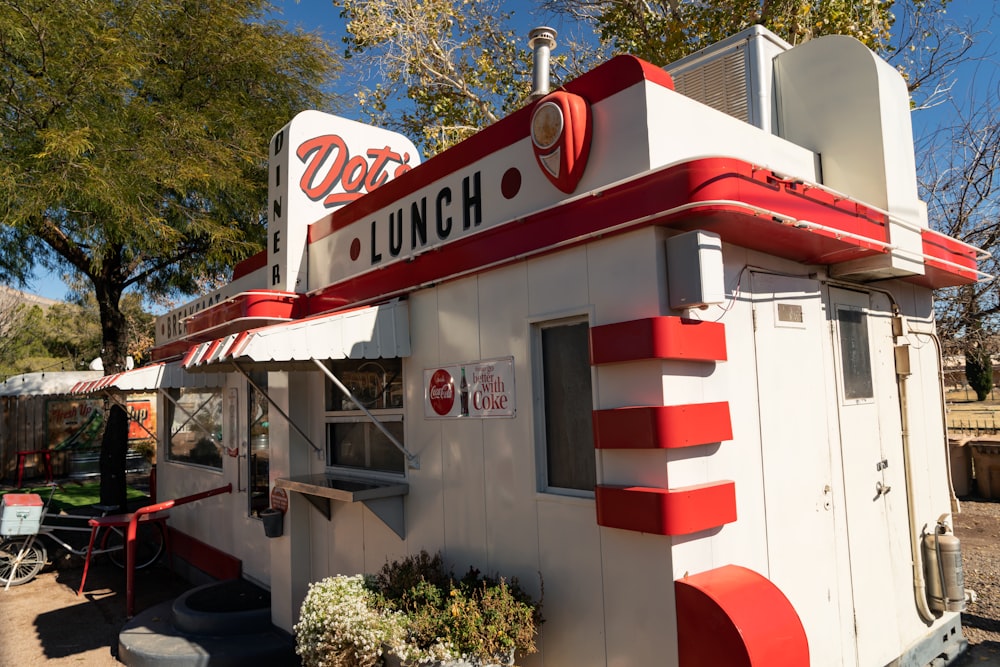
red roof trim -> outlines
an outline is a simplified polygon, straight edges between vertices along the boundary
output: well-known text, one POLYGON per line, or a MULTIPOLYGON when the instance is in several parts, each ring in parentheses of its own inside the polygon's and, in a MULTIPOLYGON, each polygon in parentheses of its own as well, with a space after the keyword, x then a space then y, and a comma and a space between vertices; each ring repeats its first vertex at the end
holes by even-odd
POLYGON ((257 326, 275 322, 291 320, 303 314, 299 293, 271 290, 257 290, 238 294, 224 301, 200 311, 186 320, 185 325, 188 340, 202 340, 225 333, 231 333, 252 327, 246 324, 251 321, 257 326), (205 336, 211 331, 211 336, 205 336))
POLYGON ((267 265, 267 251, 264 250, 238 263, 234 268, 232 277, 234 281, 247 275, 251 274, 267 265))
MULTIPOLYGON (((483 230, 429 252, 329 285, 311 293, 308 312, 319 312, 395 296, 441 281, 584 243, 598 236, 608 236, 651 225, 662 225, 681 230, 702 229, 719 233, 726 242, 806 263, 827 264, 886 253, 888 242, 887 215, 819 188, 780 180, 771 171, 734 158, 701 158, 654 171, 583 198, 483 230), (829 229, 792 226, 795 220, 807 220, 829 229), (838 236, 837 231, 847 232, 850 236, 838 236)), ((404 179, 409 173, 379 189, 373 195, 404 179)))
MULTIPOLYGON (((409 195, 487 156, 530 136, 530 122, 533 103, 500 120, 457 145, 435 156, 415 169, 396 178, 310 226, 308 240, 312 243, 409 195)), ((633 56, 621 55, 566 84, 560 89, 580 96, 593 105, 636 84, 647 81, 673 90, 673 81, 666 71, 633 56)))

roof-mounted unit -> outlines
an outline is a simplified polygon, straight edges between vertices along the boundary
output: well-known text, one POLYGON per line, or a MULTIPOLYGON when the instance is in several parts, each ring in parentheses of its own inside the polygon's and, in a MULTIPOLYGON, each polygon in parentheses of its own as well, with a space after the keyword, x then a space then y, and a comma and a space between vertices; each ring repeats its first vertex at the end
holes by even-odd
POLYGON ((790 44, 762 26, 756 25, 726 39, 679 60, 665 67, 673 79, 676 91, 711 107, 777 135, 777 125, 772 88, 773 74, 772 60, 777 55, 791 48, 790 44))

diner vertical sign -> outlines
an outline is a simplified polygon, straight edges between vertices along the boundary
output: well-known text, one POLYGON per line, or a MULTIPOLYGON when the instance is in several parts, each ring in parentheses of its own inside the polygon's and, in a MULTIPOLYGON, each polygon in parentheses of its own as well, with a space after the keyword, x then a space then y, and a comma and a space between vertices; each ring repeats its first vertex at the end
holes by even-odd
POLYGON ((514 417, 515 411, 513 356, 498 359, 482 360, 424 369, 424 398, 425 416, 429 418, 473 418, 514 417))

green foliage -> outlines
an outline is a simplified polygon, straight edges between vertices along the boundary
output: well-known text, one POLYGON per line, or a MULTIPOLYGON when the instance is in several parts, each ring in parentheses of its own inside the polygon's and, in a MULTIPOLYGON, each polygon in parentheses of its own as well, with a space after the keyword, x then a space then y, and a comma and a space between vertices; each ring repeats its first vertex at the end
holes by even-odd
POLYGON ((969 384, 976 393, 978 401, 983 401, 988 398, 993 387, 993 369, 991 357, 988 351, 981 347, 965 351, 965 373, 969 384))
POLYGON ((105 368, 118 371, 127 351, 127 324, 120 301, 128 287, 148 296, 190 294, 204 276, 214 276, 263 247, 266 195, 266 149, 271 135, 301 109, 322 107, 326 99, 321 89, 336 63, 328 47, 319 37, 289 30, 265 16, 273 7, 265 0, 84 0, 72 3, 37 0, 7 0, 0 4, 0 73, 5 93, 0 99, 0 276, 16 282, 29 278, 31 267, 80 273, 92 286, 101 323, 105 368))
MULTIPOLYGON (((360 72, 378 70, 377 86, 357 92, 356 99, 372 123, 394 129, 411 138, 428 155, 433 155, 471 135, 526 102, 531 90, 530 59, 525 36, 517 34, 511 26, 512 15, 498 1, 438 0, 416 3, 394 0, 347 0, 337 3, 346 22, 345 54, 360 72)), ((555 56, 552 61, 558 70, 566 58, 555 56)))
MULTIPOLYGON (((665 65, 755 24, 761 24, 793 44, 826 34, 843 34, 855 37, 877 52, 888 48, 894 18, 891 10, 894 0, 859 1, 853 0, 713 0, 702 2, 680 1, 661 3, 650 3, 628 0, 602 3, 596 19, 602 39, 613 45, 615 51, 631 53, 659 65, 665 65)), ((571 1, 558 4, 567 5, 581 4, 571 1)))
MULTIPOLYGON (((356 93, 356 99, 370 122, 407 134, 428 155, 434 155, 526 104, 531 90, 531 55, 526 36, 514 30, 514 12, 495 0, 430 0, 418 3, 401 0, 335 0, 346 22, 345 53, 359 81, 374 79, 377 83, 356 93)), ((541 5, 563 27, 552 56, 552 80, 554 87, 614 55, 626 52, 662 66, 758 23, 795 45, 826 34, 851 35, 885 57, 895 54, 912 90, 950 75, 954 60, 941 49, 933 18, 941 16, 951 0, 669 0, 662 3, 633 0, 548 0, 541 5), (902 15, 906 25, 896 26, 896 14, 902 15), (927 74, 937 67, 938 79, 927 74)))

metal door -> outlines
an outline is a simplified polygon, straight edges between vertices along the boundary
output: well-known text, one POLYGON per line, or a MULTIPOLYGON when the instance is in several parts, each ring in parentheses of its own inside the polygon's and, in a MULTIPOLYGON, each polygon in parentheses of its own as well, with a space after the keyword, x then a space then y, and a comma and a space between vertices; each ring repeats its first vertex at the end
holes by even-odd
POLYGON ((833 288, 829 291, 833 356, 836 362, 841 457, 850 559, 857 660, 859 665, 885 665, 897 656, 898 623, 894 580, 900 573, 909 574, 909 553, 906 544, 906 503, 899 406, 894 363, 890 303, 884 295, 833 288))
MULTIPOLYGON (((849 575, 844 544, 838 544, 836 527, 839 504, 836 478, 833 468, 837 428, 830 408, 837 399, 830 381, 833 371, 825 340, 828 324, 819 281, 762 273, 752 273, 754 327, 759 405, 769 578, 783 591, 799 614, 806 630, 813 667, 839 667, 853 663, 851 627, 842 622, 842 583, 849 575)), ((849 610, 849 599, 843 606, 849 610)))

